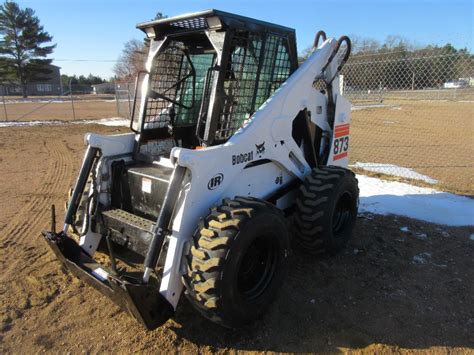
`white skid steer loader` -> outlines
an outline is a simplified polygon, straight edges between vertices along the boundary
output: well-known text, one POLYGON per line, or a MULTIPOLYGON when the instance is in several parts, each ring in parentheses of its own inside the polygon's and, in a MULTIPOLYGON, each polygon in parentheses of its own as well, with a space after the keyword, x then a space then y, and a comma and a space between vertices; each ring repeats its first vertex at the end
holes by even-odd
POLYGON ((353 233, 358 207, 358 185, 353 173, 347 170, 349 145, 350 103, 341 95, 339 73, 350 54, 350 40, 345 36, 335 40, 318 31, 311 55, 298 67, 294 29, 215 10, 209 10, 140 24, 136 26, 146 33, 150 44, 146 70, 138 75, 129 134, 109 135, 86 134, 87 148, 80 172, 69 200, 62 231, 56 232, 53 205, 52 230, 43 233, 46 241, 66 268, 110 298, 150 329, 158 327, 171 317, 183 292, 195 308, 206 317, 226 327, 238 327, 260 316, 275 297, 284 277, 290 242, 311 253, 336 252, 344 246, 353 233), (100 263, 93 258, 97 251, 105 254, 109 261, 100 263))

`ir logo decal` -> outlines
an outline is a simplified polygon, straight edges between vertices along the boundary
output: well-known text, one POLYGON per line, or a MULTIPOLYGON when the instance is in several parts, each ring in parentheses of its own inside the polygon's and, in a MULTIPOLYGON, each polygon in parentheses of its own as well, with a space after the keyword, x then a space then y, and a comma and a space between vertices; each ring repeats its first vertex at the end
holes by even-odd
POLYGON ((217 188, 222 183, 224 179, 224 175, 221 173, 217 173, 219 174, 214 175, 209 181, 207 186, 209 190, 213 190, 217 188))

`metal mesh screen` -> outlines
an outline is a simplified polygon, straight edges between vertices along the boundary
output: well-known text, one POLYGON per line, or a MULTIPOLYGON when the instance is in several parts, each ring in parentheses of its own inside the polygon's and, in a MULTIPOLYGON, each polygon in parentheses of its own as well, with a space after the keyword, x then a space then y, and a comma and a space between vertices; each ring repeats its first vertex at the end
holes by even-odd
MULTIPOLYGON (((186 56, 181 44, 173 41, 171 44, 154 58, 153 68, 150 74, 150 89, 156 92, 180 103, 189 108, 179 106, 175 106, 175 124, 180 126, 195 124, 198 118, 204 87, 204 81, 208 68, 211 67, 214 60, 214 54, 201 54, 186 56), (194 67, 196 79, 194 89, 191 77, 183 81, 180 81, 190 74, 192 69, 191 62, 194 67)), ((171 109, 173 105, 170 101, 161 98, 157 99, 148 98, 145 109, 144 125, 145 129, 158 128, 165 127, 171 120, 171 109)))
POLYGON ((264 54, 262 69, 260 75, 255 105, 254 106, 254 110, 258 109, 273 93, 277 89, 286 81, 290 74, 291 64, 288 52, 284 42, 284 38, 272 35, 268 35, 265 47, 265 56, 264 54))
MULTIPOLYGON (((186 85, 188 80, 178 85, 179 81, 191 73, 192 67, 183 50, 181 43, 173 41, 160 53, 154 58, 149 81, 150 89, 173 100, 178 101, 182 100, 182 95, 183 89, 186 85)), ((145 129, 161 128, 166 127, 171 120, 171 109, 173 105, 170 101, 160 98, 156 99, 148 98, 146 104, 143 124, 145 129)))
POLYGON ((231 53, 225 76, 224 85, 224 95, 222 109, 219 115, 219 122, 216 134, 216 140, 227 140, 258 108, 290 75, 290 62, 285 38, 274 35, 257 34, 246 32, 236 32, 231 41, 231 53))
POLYGON ((203 17, 199 17, 195 18, 176 21, 171 23, 170 25, 184 30, 188 30, 193 29, 193 30, 200 29, 207 29, 208 25, 206 19, 203 17))

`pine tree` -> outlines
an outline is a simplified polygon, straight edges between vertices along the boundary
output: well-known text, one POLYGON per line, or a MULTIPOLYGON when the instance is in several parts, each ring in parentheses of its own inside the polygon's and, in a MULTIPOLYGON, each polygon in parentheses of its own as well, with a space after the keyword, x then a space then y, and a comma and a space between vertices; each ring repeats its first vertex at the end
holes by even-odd
POLYGON ((52 53, 56 45, 43 45, 46 43, 51 42, 53 37, 45 31, 34 11, 30 8, 21 9, 17 3, 8 0, 0 6, 0 82, 16 82, 21 84, 23 96, 27 98, 27 85, 29 82, 48 79, 44 75, 51 72, 47 67, 53 60, 45 58, 52 53))

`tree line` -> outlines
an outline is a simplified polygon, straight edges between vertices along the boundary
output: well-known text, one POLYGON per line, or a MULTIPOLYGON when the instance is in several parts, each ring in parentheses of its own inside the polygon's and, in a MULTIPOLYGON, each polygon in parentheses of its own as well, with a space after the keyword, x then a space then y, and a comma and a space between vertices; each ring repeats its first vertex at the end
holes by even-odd
POLYGON ((72 86, 73 85, 78 85, 89 86, 97 84, 105 83, 107 81, 99 76, 97 76, 90 74, 88 76, 80 75, 79 76, 75 75, 69 76, 71 75, 62 74, 61 76, 61 80, 63 87, 68 87, 70 82, 72 86))
POLYGON ((465 48, 457 49, 449 43, 443 46, 432 45, 422 46, 413 45, 409 41, 397 36, 390 36, 382 43, 374 40, 355 37, 353 40, 354 50, 346 66, 343 70, 345 87, 353 89, 416 89, 439 88, 445 83, 451 81, 457 81, 461 78, 469 78, 474 73, 474 56, 465 48))
POLYGON ((52 73, 48 67, 53 60, 45 58, 51 54, 56 46, 56 44, 50 44, 53 38, 49 33, 45 31, 34 11, 30 8, 21 9, 17 3, 8 0, 0 6, 0 83, 20 83, 23 96, 27 97, 27 84, 33 81, 48 80, 47 74, 52 73))

